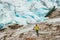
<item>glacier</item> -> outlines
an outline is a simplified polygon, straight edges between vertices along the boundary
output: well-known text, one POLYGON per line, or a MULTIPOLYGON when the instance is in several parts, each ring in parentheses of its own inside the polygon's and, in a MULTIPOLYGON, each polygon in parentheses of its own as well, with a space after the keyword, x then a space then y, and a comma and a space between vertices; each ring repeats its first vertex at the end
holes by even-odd
POLYGON ((15 23, 22 25, 26 25, 30 23, 35 23, 44 21, 48 19, 49 18, 45 17, 47 14, 53 7, 54 5, 56 8, 60 8, 60 0, 0 0, 0 29, 3 28, 7 27, 5 26, 7 25, 15 23))

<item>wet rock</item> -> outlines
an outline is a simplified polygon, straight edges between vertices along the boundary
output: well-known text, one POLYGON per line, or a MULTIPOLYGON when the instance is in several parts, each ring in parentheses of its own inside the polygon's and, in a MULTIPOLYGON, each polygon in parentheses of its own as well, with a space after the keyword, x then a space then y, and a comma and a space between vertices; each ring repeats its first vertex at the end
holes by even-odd
POLYGON ((24 34, 23 32, 22 34, 20 34, 19 38, 22 38, 24 34))
POLYGON ((12 29, 17 29, 23 26, 23 25, 16 24, 12 24, 12 25, 7 26, 12 29))
POLYGON ((36 40, 36 38, 33 38, 29 37, 31 38, 26 38, 26 40, 36 40))

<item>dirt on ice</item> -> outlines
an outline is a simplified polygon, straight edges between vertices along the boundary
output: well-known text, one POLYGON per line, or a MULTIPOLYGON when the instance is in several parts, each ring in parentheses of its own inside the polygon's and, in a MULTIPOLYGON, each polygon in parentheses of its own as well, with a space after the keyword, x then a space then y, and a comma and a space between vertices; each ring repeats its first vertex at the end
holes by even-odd
POLYGON ((60 18, 60 8, 58 10, 57 8, 54 12, 53 11, 49 17, 50 18, 60 18))
POLYGON ((60 40, 60 23, 50 23, 52 24, 46 23, 40 23, 42 24, 38 24, 40 28, 39 31, 39 36, 38 38, 34 29, 33 31, 33 29, 27 32, 22 33, 15 36, 13 36, 15 33, 17 29, 9 29, 11 28, 0 31, 0 40, 60 40))

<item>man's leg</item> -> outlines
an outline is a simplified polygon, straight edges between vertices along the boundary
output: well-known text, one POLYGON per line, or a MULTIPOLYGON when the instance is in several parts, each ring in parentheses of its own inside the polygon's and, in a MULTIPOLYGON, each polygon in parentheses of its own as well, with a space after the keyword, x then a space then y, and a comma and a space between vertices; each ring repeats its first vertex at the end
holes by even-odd
POLYGON ((38 30, 36 30, 37 36, 39 36, 38 30))

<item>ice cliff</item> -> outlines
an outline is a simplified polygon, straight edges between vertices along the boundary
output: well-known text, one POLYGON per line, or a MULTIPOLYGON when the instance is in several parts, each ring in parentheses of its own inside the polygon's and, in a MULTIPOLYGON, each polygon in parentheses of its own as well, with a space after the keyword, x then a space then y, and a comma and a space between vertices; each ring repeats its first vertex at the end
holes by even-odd
POLYGON ((2 28, 7 25, 10 24, 16 23, 22 25, 27 25, 29 23, 34 23, 44 21, 48 19, 47 17, 46 19, 45 15, 47 15, 47 14, 53 7, 54 5, 57 9, 58 8, 60 7, 60 0, 0 0, 0 28, 2 28))

